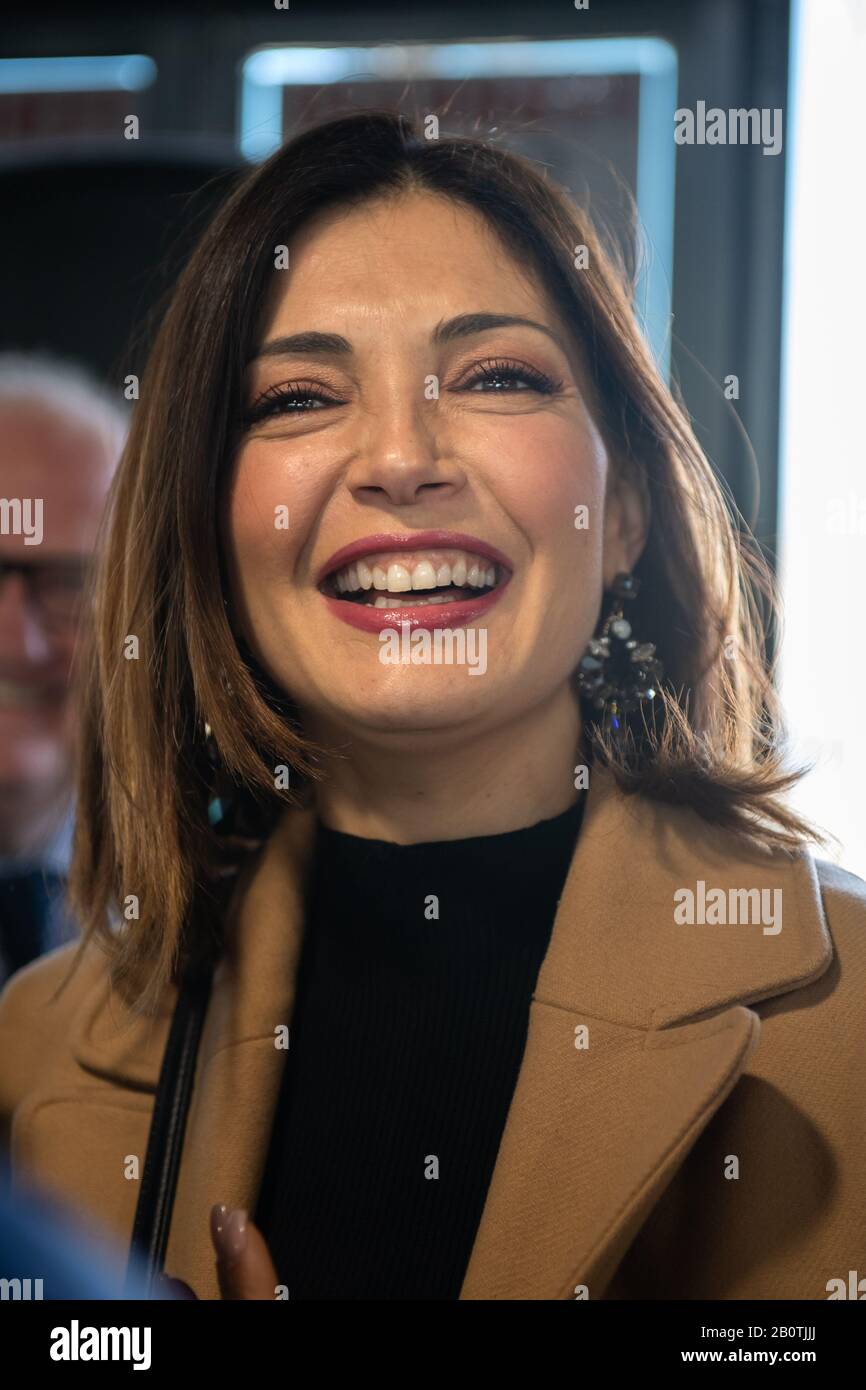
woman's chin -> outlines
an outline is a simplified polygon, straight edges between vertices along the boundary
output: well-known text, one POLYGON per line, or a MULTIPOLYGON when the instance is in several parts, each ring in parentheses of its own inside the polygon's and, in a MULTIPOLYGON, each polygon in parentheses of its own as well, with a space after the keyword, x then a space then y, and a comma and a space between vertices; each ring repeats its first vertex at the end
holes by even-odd
POLYGON ((471 679, 465 669, 436 672, 411 670, 389 675, 386 688, 364 690, 363 698, 359 698, 359 684, 342 699, 333 687, 328 691, 328 716, 345 728, 355 727, 366 732, 387 734, 456 728, 479 715, 493 701, 493 693, 485 679, 471 679))

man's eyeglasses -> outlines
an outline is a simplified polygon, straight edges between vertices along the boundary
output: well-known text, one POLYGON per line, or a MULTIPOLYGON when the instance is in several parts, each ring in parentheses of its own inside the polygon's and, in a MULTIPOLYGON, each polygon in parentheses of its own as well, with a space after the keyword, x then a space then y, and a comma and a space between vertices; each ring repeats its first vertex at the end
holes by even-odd
POLYGON ((66 560, 21 561, 0 557, 0 587, 7 574, 18 573, 24 578, 29 602, 39 613, 48 626, 65 630, 75 625, 80 617, 82 600, 90 568, 89 560, 85 557, 66 560))

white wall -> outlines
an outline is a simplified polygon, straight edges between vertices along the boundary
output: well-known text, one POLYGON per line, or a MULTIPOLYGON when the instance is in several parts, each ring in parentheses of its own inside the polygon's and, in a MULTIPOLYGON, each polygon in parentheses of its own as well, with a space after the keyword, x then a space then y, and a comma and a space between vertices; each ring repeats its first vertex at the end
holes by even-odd
POLYGON ((819 762, 792 797, 793 804, 840 838, 843 847, 828 855, 866 879, 866 0, 800 0, 794 5, 792 58, 787 120, 788 200, 780 490, 781 572, 786 621, 780 671, 782 693, 796 749, 819 762))

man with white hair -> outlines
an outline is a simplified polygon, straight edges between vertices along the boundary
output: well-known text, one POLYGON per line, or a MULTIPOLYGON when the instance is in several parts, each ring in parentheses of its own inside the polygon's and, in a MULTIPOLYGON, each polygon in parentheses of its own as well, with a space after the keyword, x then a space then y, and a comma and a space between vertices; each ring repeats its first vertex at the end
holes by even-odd
POLYGON ((127 413, 124 403, 78 366, 40 354, 0 353, 0 982, 40 954, 75 935, 62 897, 72 835, 72 783, 75 725, 69 678, 84 585, 111 479, 125 441, 127 413))

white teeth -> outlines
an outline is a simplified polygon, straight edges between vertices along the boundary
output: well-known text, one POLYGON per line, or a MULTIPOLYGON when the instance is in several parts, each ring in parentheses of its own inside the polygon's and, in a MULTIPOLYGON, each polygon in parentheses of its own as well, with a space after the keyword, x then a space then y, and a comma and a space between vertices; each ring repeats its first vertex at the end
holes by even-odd
POLYGON ((425 595, 420 598, 413 600, 413 606, 426 606, 446 604, 452 603, 460 601, 460 595, 455 592, 450 594, 431 594, 425 595))
POLYGON ((414 567, 411 577, 411 586, 413 590, 436 588, 437 584, 437 577, 432 565, 429 561, 423 561, 414 567))
POLYGON ((412 583, 409 571, 405 566, 397 563, 393 563, 388 566, 387 577, 387 587, 390 592, 403 592, 411 589, 412 583))
MULTIPOLYGON (((426 594, 412 601, 412 607, 452 603, 460 601, 460 595, 456 592, 452 594, 426 594)), ((382 596, 377 596, 372 605, 376 608, 396 608, 400 606, 392 599, 382 596)))
MULTIPOLYGON (((390 595, 386 602, 393 602, 393 595, 408 592, 453 588, 479 588, 495 587, 497 580, 497 568, 471 552, 455 552, 452 562, 442 561, 433 551, 433 558, 410 559, 406 564, 392 559, 377 563, 360 559, 335 572, 332 577, 332 592, 339 594, 359 595, 372 589, 390 595)), ((431 601, 437 596, 430 594, 431 601)))

